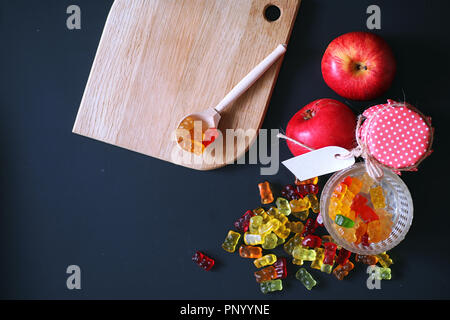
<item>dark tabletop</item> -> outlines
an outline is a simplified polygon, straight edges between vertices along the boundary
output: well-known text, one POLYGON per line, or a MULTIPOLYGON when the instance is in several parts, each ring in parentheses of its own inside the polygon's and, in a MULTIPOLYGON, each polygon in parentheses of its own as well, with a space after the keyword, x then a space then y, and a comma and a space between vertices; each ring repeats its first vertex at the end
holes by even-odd
MULTIPOLYGON (((235 219, 260 203, 257 183, 268 178, 276 187, 292 182, 292 175, 282 166, 276 176, 261 177, 259 165, 232 165, 211 172, 198 172, 76 135, 71 132, 90 69, 107 15, 113 1, 109 0, 0 1, 1 40, 0 137, 2 151, 0 183, 0 298, 39 299, 117 299, 295 299, 350 298, 400 299, 411 298, 450 298, 449 212, 447 199, 449 131, 449 85, 450 29, 448 25, 449 1, 326 1, 303 0, 289 46, 270 104, 263 128, 284 128, 292 115, 301 107, 315 99, 329 97, 345 102, 357 113, 375 103, 383 102, 388 98, 408 101, 433 118, 436 134, 433 155, 422 164, 418 172, 401 175, 412 193, 415 208, 413 224, 404 242, 390 252, 394 262, 391 281, 383 281, 381 290, 367 290, 365 267, 359 264, 344 282, 313 269, 311 273, 321 283, 309 293, 293 276, 296 268, 292 267, 283 292, 265 296, 260 293, 253 275, 255 269, 250 260, 223 251, 220 245, 235 219), (366 30, 366 8, 372 4, 379 4, 382 16, 382 29, 374 32, 383 36, 392 47, 398 62, 398 73, 390 90, 376 101, 364 102, 345 101, 325 85, 320 72, 321 57, 328 43, 338 35, 354 30, 366 30), (201 271, 190 259, 195 250, 202 250, 216 259, 217 266, 210 272, 201 271), (66 8, 73 3, 79 5, 82 13, 82 30, 66 29, 66 8), (81 290, 68 290, 66 286, 66 267, 77 264, 81 269, 81 290)), ((292 157, 285 143, 281 143, 280 160, 292 157)))

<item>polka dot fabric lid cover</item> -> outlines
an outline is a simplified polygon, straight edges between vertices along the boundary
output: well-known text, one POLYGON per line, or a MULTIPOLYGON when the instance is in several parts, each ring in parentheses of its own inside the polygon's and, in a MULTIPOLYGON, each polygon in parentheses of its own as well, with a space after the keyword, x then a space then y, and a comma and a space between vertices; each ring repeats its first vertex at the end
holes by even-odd
POLYGON ((367 147, 370 154, 379 162, 384 165, 393 169, 403 169, 413 167, 430 154, 433 132, 430 118, 425 118, 414 110, 416 109, 407 103, 399 103, 389 99, 387 104, 377 105, 371 107, 362 114, 366 119, 363 123, 360 129, 360 136, 361 140, 367 147))

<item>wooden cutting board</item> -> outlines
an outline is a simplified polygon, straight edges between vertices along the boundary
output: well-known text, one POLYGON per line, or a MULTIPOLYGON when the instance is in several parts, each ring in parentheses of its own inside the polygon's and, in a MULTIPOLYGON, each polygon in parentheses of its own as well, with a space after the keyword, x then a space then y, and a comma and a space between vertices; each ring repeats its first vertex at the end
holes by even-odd
POLYGON ((239 144, 235 143, 234 148, 226 149, 227 135, 223 140, 223 152, 218 152, 217 146, 200 157, 189 154, 179 148, 174 139, 174 131, 184 115, 203 110, 216 105, 245 75, 280 44, 288 42, 301 0, 116 0, 109 14, 72 132, 167 161, 201 170, 210 170, 232 162, 244 153, 256 138, 256 132, 261 126, 281 64, 281 59, 222 115, 219 128, 224 134, 226 129, 242 129, 249 137, 239 144), (275 21, 269 21, 265 16, 266 7, 273 4, 281 10, 281 16, 275 21))

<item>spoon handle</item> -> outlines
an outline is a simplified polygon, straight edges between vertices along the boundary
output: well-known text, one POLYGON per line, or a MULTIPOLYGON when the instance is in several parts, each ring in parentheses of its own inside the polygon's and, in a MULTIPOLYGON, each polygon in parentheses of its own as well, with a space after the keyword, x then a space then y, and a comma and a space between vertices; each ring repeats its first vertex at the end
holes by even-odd
POLYGON ((237 99, 245 92, 286 52, 286 44, 281 44, 261 62, 234 87, 225 97, 214 109, 219 113, 220 113, 237 99))

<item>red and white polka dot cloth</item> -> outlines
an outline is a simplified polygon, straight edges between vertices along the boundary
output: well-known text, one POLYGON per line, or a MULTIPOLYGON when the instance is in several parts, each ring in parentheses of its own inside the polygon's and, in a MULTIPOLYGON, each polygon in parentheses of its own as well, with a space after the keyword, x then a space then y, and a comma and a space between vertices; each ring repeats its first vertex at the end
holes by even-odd
POLYGON ((362 114, 366 119, 363 123, 360 129, 360 139, 367 147, 369 152, 377 161, 386 166, 394 169, 402 169, 414 166, 431 152, 430 149, 432 140, 433 130, 431 126, 431 118, 424 119, 420 114, 416 112, 412 106, 407 103, 399 103, 389 99, 387 104, 377 105, 371 107, 362 114))

